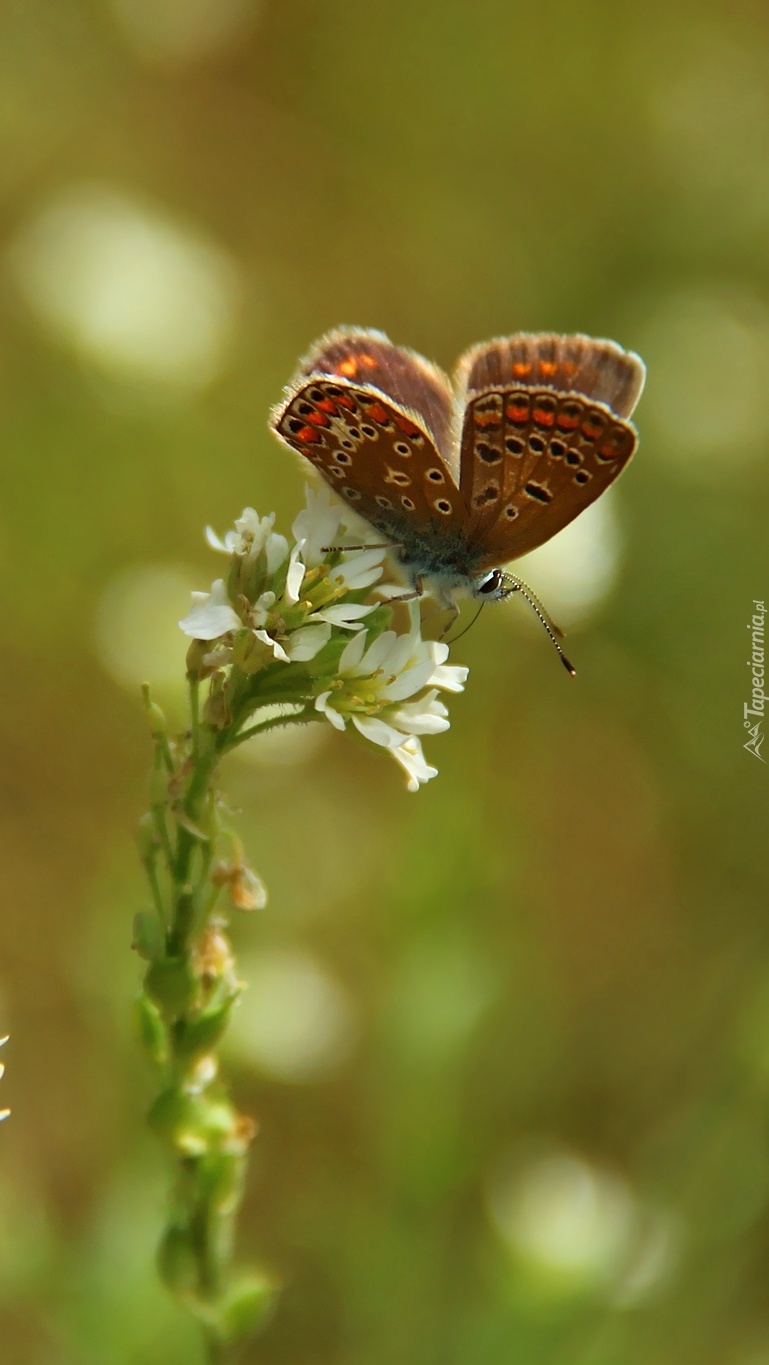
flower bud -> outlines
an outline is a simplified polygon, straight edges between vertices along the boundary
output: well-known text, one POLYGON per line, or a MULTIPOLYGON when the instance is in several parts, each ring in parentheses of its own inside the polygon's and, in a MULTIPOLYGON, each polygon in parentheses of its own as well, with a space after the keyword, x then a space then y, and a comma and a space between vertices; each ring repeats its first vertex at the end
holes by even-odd
POLYGON ((148 1117, 150 1127, 175 1153, 187 1156, 201 1156, 224 1145, 236 1129, 238 1116, 232 1105, 224 1099, 213 1099, 207 1094, 197 1095, 171 1088, 160 1094, 152 1105, 148 1117))
POLYGON ((164 950, 165 942, 163 930, 156 914, 144 911, 138 913, 134 916, 132 947, 143 959, 150 961, 161 956, 164 950))
POLYGON ((228 1343, 234 1343, 250 1336, 264 1325, 274 1305, 279 1286, 263 1272, 251 1272, 240 1276, 223 1295, 218 1306, 217 1319, 217 1330, 221 1340, 228 1343))
POLYGON ((193 639, 188 648, 186 656, 186 667, 188 679, 198 680, 206 676, 207 668, 204 658, 211 648, 209 642, 193 639))
POLYGON ((197 979, 187 959, 175 957, 161 957, 151 963, 145 976, 144 984, 146 993, 168 1021, 173 1021, 186 1011, 195 1001, 199 987, 197 979))
POLYGON ((215 1047, 226 1030, 234 1001, 238 997, 232 996, 222 1004, 183 1021, 176 1042, 177 1051, 185 1058, 192 1059, 202 1056, 215 1047))

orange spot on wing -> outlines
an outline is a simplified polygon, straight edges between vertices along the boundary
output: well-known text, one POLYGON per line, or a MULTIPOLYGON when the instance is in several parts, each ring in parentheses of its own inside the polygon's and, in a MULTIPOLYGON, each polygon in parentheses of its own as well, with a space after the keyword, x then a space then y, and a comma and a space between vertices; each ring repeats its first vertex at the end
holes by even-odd
POLYGON ((529 402, 525 399, 518 399, 510 402, 506 409, 506 416, 511 422, 524 423, 528 421, 529 411, 529 402))
POLYGON ((369 369, 373 369, 377 367, 377 362, 375 358, 369 354, 361 353, 358 358, 359 364, 360 364, 369 369))
POLYGON ((531 373, 532 367, 531 363, 527 362, 514 362, 512 366, 512 374, 520 378, 528 376, 531 373))
POLYGON ((588 418, 582 425, 582 431, 586 439, 590 441, 595 441, 600 437, 604 429, 604 424, 593 419, 588 418))
POLYGON ((354 409, 356 405, 354 400, 349 394, 342 394, 337 397, 336 401, 338 405, 348 410, 354 409))
POLYGON ((349 378, 354 377, 358 370, 358 360, 354 357, 350 357, 337 365, 337 372, 342 375, 349 378))
POLYGON ((307 416, 307 422, 313 425, 326 428, 330 426, 329 418, 324 413, 319 411, 316 411, 307 416))
POLYGON ((579 426, 580 418, 578 414, 573 414, 566 412, 559 412, 557 419, 557 424, 558 428, 564 431, 573 431, 579 426))
POLYGON ((419 429, 413 423, 406 419, 396 415, 395 419, 397 424, 406 436, 414 437, 420 434, 419 429))
POLYGON ((535 424, 542 427, 549 428, 554 425, 556 415, 554 411, 550 409, 540 408, 535 408, 532 413, 532 419, 535 424))
POLYGON ((313 426, 305 426, 298 431, 295 438, 299 442, 305 444, 311 444, 316 443, 321 440, 321 435, 313 426))
POLYGON ((377 402, 372 402, 368 408, 368 415, 374 422, 382 424, 389 420, 389 415, 386 408, 382 404, 377 402))
POLYGON ((556 362, 541 360, 539 363, 539 370, 541 375, 547 378, 551 377, 556 373, 557 367, 556 362))
POLYGON ((335 415, 337 411, 336 405, 332 399, 328 398, 323 398, 317 405, 317 407, 328 414, 335 415))

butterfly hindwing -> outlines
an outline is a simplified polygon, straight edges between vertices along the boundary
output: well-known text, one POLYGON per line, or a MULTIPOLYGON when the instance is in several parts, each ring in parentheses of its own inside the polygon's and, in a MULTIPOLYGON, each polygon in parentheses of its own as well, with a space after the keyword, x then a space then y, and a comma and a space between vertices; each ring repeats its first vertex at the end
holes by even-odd
POLYGON ((542 544, 599 497, 626 465, 638 443, 634 427, 627 421, 642 388, 645 371, 639 358, 610 342, 581 337, 521 334, 475 347, 460 362, 457 382, 465 404, 460 441, 460 486, 469 510, 468 544, 480 552, 480 568, 508 562, 542 544))
POLYGON ((606 405, 548 391, 519 388, 477 398, 468 405, 464 423, 461 462, 465 496, 470 506, 468 543, 483 548, 479 568, 508 562, 540 546, 600 496, 627 464, 638 441, 633 426, 615 417, 606 405), (500 414, 498 425, 491 427, 488 422, 489 410, 500 414), (498 463, 490 464, 488 451, 501 452, 498 463))

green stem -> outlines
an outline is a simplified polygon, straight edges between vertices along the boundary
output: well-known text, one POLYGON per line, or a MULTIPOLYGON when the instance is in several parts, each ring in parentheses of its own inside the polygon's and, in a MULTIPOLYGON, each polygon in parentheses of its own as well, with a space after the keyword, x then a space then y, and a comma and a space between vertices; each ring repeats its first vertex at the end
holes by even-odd
POLYGON ((233 749, 254 736, 282 726, 283 727, 297 723, 303 724, 322 719, 312 706, 308 706, 302 711, 285 716, 275 717, 254 725, 236 735, 229 741, 227 746, 228 750, 233 749))

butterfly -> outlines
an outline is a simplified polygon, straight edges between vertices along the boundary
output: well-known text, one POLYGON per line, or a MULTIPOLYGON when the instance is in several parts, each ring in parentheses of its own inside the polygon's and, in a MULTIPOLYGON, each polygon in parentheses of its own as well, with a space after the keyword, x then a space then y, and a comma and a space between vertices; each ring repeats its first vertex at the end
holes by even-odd
POLYGON ((501 567, 548 541, 605 491, 630 460, 639 439, 629 419, 644 386, 645 368, 641 358, 612 342, 578 335, 520 333, 474 345, 458 359, 453 382, 435 364, 374 330, 346 327, 329 332, 311 348, 269 419, 277 438, 313 465, 342 500, 370 523, 396 555, 411 585, 405 597, 419 597, 427 589, 456 614, 455 597, 464 592, 484 602, 522 592, 543 623, 569 672, 574 672, 556 640, 557 630, 528 586, 501 567))

